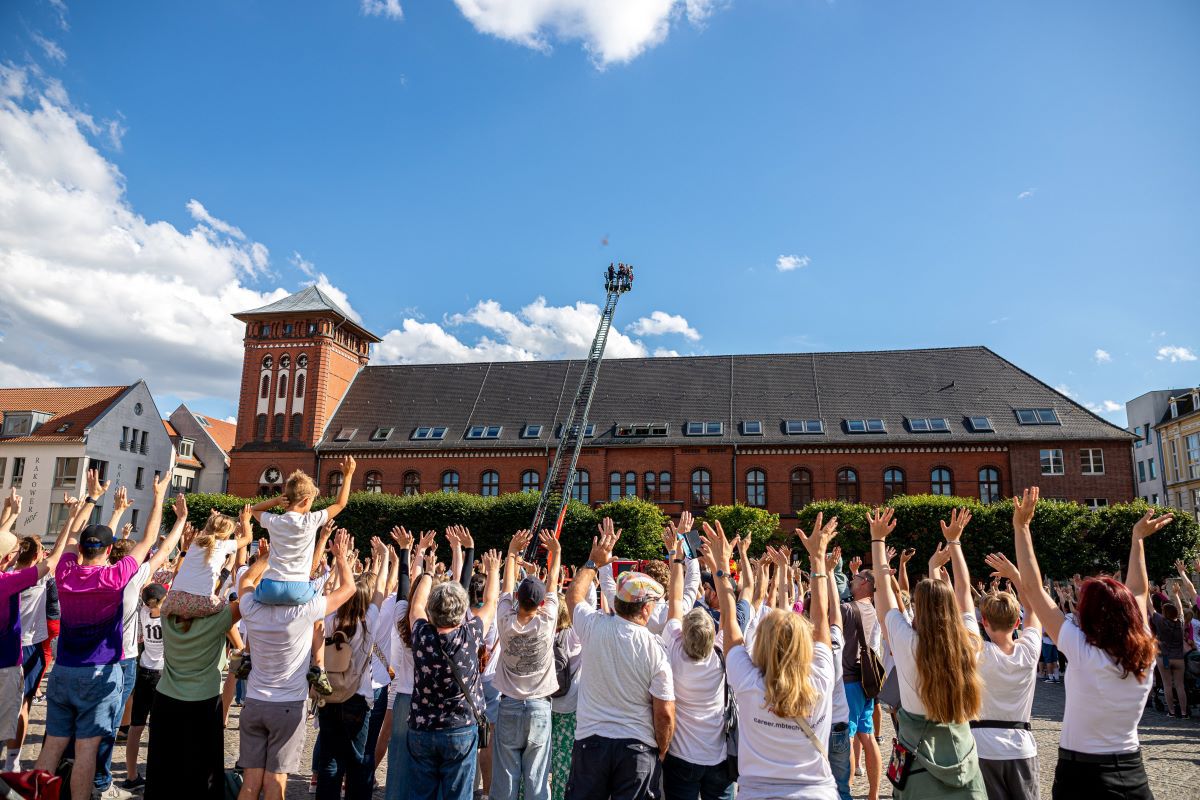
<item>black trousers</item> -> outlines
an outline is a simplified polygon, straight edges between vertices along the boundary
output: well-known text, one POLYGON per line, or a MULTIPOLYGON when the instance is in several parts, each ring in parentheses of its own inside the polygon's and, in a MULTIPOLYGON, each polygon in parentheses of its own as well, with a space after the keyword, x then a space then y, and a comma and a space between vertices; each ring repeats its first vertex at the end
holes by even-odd
POLYGON ((178 700, 157 691, 149 724, 149 738, 146 769, 145 800, 224 800, 224 730, 220 695, 207 700, 190 702, 178 700))
POLYGON ((565 793, 566 800, 659 800, 662 796, 662 777, 657 748, 634 739, 612 739, 595 736, 574 742, 571 770, 565 793))
POLYGON ((1153 800, 1141 753, 1101 755, 1084 754, 1060 748, 1052 792, 1052 800, 1073 800, 1080 797, 1089 800, 1153 800))

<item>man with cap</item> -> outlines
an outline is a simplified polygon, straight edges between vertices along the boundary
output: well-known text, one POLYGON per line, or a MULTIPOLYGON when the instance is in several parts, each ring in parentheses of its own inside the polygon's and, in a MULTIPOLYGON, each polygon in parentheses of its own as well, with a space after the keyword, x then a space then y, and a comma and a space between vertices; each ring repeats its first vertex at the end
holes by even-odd
MULTIPOLYGON (((106 562, 115 537, 111 526, 90 524, 79 534, 77 552, 64 554, 55 571, 60 599, 61 624, 57 662, 50 675, 47 689, 46 736, 35 768, 55 772, 71 739, 75 738, 75 760, 71 781, 71 797, 90 798, 100 742, 105 735, 114 735, 122 713, 123 591, 156 540, 158 523, 161 519, 163 494, 156 492, 146 533, 129 554, 112 566, 106 562)), ((108 488, 108 483, 101 484, 97 471, 88 470, 88 495, 83 502, 91 508, 108 488)))
POLYGON ((604 615, 584 600, 593 577, 608 566, 620 534, 608 517, 604 519, 587 561, 577 573, 566 596, 573 626, 582 644, 582 664, 571 772, 566 791, 566 800, 640 800, 661 797, 661 762, 667 753, 675 728, 674 688, 669 659, 660 639, 645 627, 656 604, 664 595, 663 587, 648 576, 635 572, 625 572, 618 577, 613 616, 604 615))
MULTIPOLYGON (((513 538, 508 549, 495 623, 500 645, 498 661, 493 683, 500 696, 492 753, 492 778, 489 795, 495 800, 516 800, 523 790, 524 800, 550 800, 548 775, 551 753, 551 697, 558 689, 553 646, 557 625, 559 597, 533 574, 524 578, 513 593, 518 567, 517 559, 532 539, 531 531, 520 531, 513 538)), ((542 531, 539 540, 548 553, 547 583, 556 587, 561 563, 561 545, 550 531, 542 531)))

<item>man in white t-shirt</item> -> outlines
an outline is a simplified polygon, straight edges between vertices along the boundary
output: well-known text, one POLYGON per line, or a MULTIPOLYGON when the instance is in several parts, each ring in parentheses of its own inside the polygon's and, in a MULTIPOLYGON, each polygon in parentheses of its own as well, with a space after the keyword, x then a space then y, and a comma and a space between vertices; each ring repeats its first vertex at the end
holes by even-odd
MULTIPOLYGON (((701 595, 701 572, 699 560, 695 558, 688 558, 685 563, 685 574, 683 588, 683 609, 689 609, 696 605, 701 595)), ((689 512, 683 511, 678 525, 671 523, 663 531, 664 546, 667 553, 674 553, 678 539, 692 530, 693 518, 689 512)), ((654 606, 646 627, 653 633, 661 634, 666 626, 668 615, 667 601, 659 601, 654 606)), ((600 589, 606 601, 612 606, 616 591, 616 577, 611 570, 601 570, 599 576, 600 589)), ((701 607, 706 608, 715 619, 719 619, 719 611, 716 607, 716 597, 711 575, 706 580, 701 607), (706 601, 712 599, 711 608, 706 601)), ((645 570, 650 573, 650 567, 645 570)))
MULTIPOLYGON (((559 597, 555 592, 547 593, 547 585, 534 576, 524 578, 513 594, 518 557, 530 542, 531 533, 524 531, 514 536, 508 550, 495 624, 499 640, 497 666, 492 684, 500 696, 492 755, 492 777, 489 795, 496 800, 516 800, 522 792, 526 800, 550 800, 548 777, 551 752, 551 696, 558 688, 553 646, 557 622, 559 597)), ((548 552, 547 584, 556 587, 560 568, 561 550, 558 540, 546 530, 539 539, 548 552)))
POLYGON ((610 797, 626 800, 639 800, 656 796, 661 766, 673 736, 675 720, 673 680, 669 660, 660 640, 645 627, 654 606, 664 593, 661 585, 641 573, 627 572, 618 577, 613 616, 604 615, 583 600, 594 573, 610 565, 613 549, 620 535, 607 517, 588 559, 573 580, 567 596, 574 628, 582 643, 583 657, 571 773, 566 790, 566 800, 603 800, 610 797))
MULTIPOLYGON (((240 742, 237 765, 245 772, 239 800, 256 800, 261 793, 268 800, 283 800, 288 774, 299 769, 305 731, 305 707, 308 694, 308 672, 314 624, 335 611, 356 593, 356 585, 347 556, 350 545, 349 535, 342 531, 335 537, 331 548, 338 573, 338 588, 325 595, 318 595, 302 605, 264 605, 255 598, 254 571, 246 573, 239 587, 239 599, 249 645, 256 658, 247 682, 247 693, 239 724, 240 742)), ((265 540, 259 540, 259 559, 267 558, 269 547, 265 540)))

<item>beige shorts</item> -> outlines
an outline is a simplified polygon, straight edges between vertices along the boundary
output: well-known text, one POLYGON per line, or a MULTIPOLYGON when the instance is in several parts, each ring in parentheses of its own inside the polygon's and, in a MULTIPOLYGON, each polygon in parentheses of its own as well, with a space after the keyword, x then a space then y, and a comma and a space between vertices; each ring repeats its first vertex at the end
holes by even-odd
POLYGON ((16 734, 18 718, 23 698, 24 677, 21 665, 0 669, 0 741, 14 738, 16 734))
POLYGON ((236 765, 242 769, 262 769, 270 773, 280 774, 299 773, 305 735, 306 701, 288 702, 269 702, 247 698, 242 709, 239 723, 240 735, 239 756, 236 765))

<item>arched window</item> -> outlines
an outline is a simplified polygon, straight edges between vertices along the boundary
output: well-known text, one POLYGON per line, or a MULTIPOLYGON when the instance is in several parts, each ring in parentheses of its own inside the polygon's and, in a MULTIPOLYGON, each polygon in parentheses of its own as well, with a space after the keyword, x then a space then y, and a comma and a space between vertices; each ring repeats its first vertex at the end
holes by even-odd
POLYGON ((621 473, 616 471, 610 473, 610 488, 609 497, 610 501, 615 501, 621 499, 622 494, 621 479, 621 473))
POLYGON ((281 413, 274 414, 272 430, 272 438, 276 440, 281 440, 283 437, 285 426, 285 415, 281 413))
POLYGON ((883 474, 883 491, 885 501, 895 496, 906 494, 906 480, 904 471, 902 469, 893 467, 885 470, 883 474))
POLYGON ((672 477, 670 472, 664 471, 659 473, 658 480, 658 488, 659 500, 663 502, 669 502, 671 499, 671 483, 672 477))
POLYGON ((365 491, 372 493, 383 493, 382 473, 375 471, 370 471, 365 474, 364 487, 365 491))
POLYGON ((538 472, 533 470, 527 470, 521 474, 521 491, 526 492, 531 492, 535 493, 540 491, 540 476, 538 472))
POLYGON ((284 398, 287 396, 288 379, 288 374, 284 373, 280 375, 278 390, 278 398, 284 398))
POLYGON ((442 474, 441 481, 441 491, 444 493, 454 493, 458 492, 460 480, 459 474, 453 470, 448 470, 442 474))
POLYGON ((480 495, 487 497, 494 497, 499 495, 500 476, 495 470, 488 470, 483 473, 481 477, 481 488, 480 495))
POLYGON ((305 384, 305 375, 302 373, 297 375, 295 383, 295 397, 299 398, 303 397, 305 384))
POLYGON ((746 475, 746 505, 754 507, 766 507, 766 475, 764 471, 760 469, 750 469, 746 475))
POLYGON ((579 502, 590 505, 590 473, 586 470, 577 470, 574 484, 572 488, 572 497, 579 502))
POLYGON ((337 496, 340 491, 344 481, 344 476, 342 472, 338 471, 334 471, 329 474, 328 483, 328 494, 331 496, 337 496))
POLYGON ((813 497, 811 472, 804 468, 795 468, 790 475, 791 510, 797 511, 812 502, 813 497))
POLYGON ((858 503, 860 495, 858 478, 856 470, 847 467, 839 470, 836 475, 836 491, 837 499, 844 502, 858 503))
POLYGON ((267 414, 259 414, 256 416, 255 431, 255 439, 260 441, 264 439, 266 435, 267 421, 267 414))
POLYGON ((657 474, 652 471, 644 472, 643 479, 643 498, 652 502, 658 499, 656 495, 657 489, 657 474))
POLYGON ((624 480, 625 481, 624 492, 625 497, 637 497, 637 476, 635 472, 630 471, 625 473, 624 480))
POLYGON ((691 474, 691 489, 692 503, 693 507, 706 507, 711 504, 711 475, 709 471, 705 469, 696 469, 691 474))
POLYGON ((953 486, 952 473, 948 468, 938 467, 931 470, 931 494, 935 495, 948 496, 953 495, 953 486))
POLYGON ((989 504, 1001 499, 1000 469, 993 467, 984 467, 979 470, 978 476, 980 501, 984 504, 989 504))
POLYGON ((291 416, 291 424, 290 439, 297 439, 301 438, 302 432, 302 414, 296 413, 291 416))
POLYGON ((260 397, 264 399, 269 397, 270 391, 270 378, 269 374, 264 374, 262 377, 260 395, 260 397))
POLYGON ((419 473, 415 471, 408 471, 403 475, 402 484, 402 490, 404 495, 416 495, 421 493, 421 482, 419 473))

